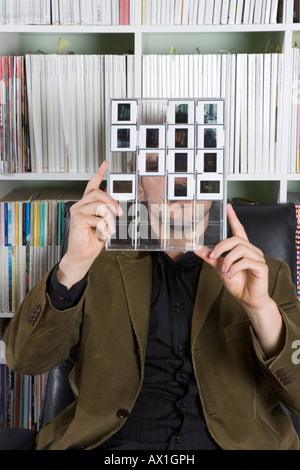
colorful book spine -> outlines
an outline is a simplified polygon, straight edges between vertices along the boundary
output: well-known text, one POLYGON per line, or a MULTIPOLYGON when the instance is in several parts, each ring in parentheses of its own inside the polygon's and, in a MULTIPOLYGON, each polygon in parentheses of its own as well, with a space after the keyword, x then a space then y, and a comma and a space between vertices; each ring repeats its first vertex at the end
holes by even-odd
POLYGON ((297 280, 296 278, 297 284, 297 294, 300 299, 300 205, 296 205, 296 220, 297 224, 296 229, 296 256, 297 276, 297 280))

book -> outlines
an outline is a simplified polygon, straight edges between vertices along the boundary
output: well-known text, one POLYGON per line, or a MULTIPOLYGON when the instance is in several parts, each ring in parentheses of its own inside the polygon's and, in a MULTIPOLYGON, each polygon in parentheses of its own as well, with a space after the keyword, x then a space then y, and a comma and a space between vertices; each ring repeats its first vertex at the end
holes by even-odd
POLYGON ((300 4, 299 0, 295 0, 294 3, 293 18, 293 22, 295 23, 299 23, 300 19, 300 4))
POLYGON ((241 97, 246 97, 248 98, 244 100, 241 98, 240 117, 240 173, 248 173, 249 171, 248 164, 250 155, 248 155, 248 107, 249 103, 248 96, 248 60, 247 54, 240 54, 241 62, 241 97))
POLYGON ((214 6, 213 19, 213 24, 221 24, 221 20, 222 6, 223 0, 215 0, 214 6))
POLYGON ((263 123, 263 54, 256 54, 256 77, 255 81, 256 85, 255 93, 256 95, 256 113, 255 111, 256 119, 255 133, 256 139, 255 146, 256 164, 255 173, 262 173, 262 158, 263 160, 262 145, 263 131, 262 127, 263 123))
POLYGON ((235 19, 235 24, 241 24, 242 22, 242 17, 244 5, 244 0, 237 0, 236 8, 235 19))
POLYGON ((214 5, 215 0, 210 0, 212 1, 206 2, 204 18, 204 24, 211 24, 213 23, 214 5))
POLYGON ((256 0, 250 0, 249 15, 249 24, 252 24, 254 21, 254 14, 255 4, 256 0))
POLYGON ((199 0, 198 10, 197 23, 197 24, 201 25, 204 24, 205 13, 206 7, 206 0, 199 0))
POLYGON ((221 24, 226 24, 228 23, 229 9, 229 0, 223 0, 222 2, 221 19, 221 24))
POLYGON ((242 72, 243 74, 242 59, 242 55, 238 54, 236 64, 236 86, 235 109, 234 108, 235 115, 235 125, 234 148, 234 152, 233 173, 240 173, 240 163, 241 151, 240 147, 241 139, 240 140, 241 132, 241 117, 242 87, 243 79, 242 72))
POLYGON ((256 65, 256 59, 255 54, 248 54, 248 147, 247 151, 248 159, 248 172, 254 174, 255 172, 255 115, 255 87, 256 65))
POLYGON ((262 22, 266 24, 269 24, 270 22, 271 9, 272 5, 272 0, 266 0, 265 3, 265 9, 263 11, 262 22))
POLYGON ((250 6, 251 0, 244 0, 244 6, 242 16, 242 23, 245 24, 250 24, 252 23, 252 19, 250 19, 250 6))
POLYGON ((262 15, 263 0, 256 0, 255 2, 254 13, 253 22, 254 24, 258 24, 261 23, 262 15))
POLYGON ((237 0, 231 0, 229 1, 228 16, 228 24, 232 24, 231 25, 235 23, 236 12, 237 0))
POLYGON ((264 131, 262 134, 262 173, 269 173, 270 163, 270 105, 271 83, 270 81, 271 77, 271 54, 264 54, 264 59, 263 68, 264 66, 263 75, 263 115, 264 131))

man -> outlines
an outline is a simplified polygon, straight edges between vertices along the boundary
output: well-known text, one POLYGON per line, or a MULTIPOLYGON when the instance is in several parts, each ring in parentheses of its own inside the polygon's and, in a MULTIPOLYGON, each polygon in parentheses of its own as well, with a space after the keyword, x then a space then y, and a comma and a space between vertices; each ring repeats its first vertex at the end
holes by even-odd
POLYGON ((37 437, 37 449, 146 449, 150 450, 241 449, 300 449, 299 440, 290 420, 279 405, 281 401, 294 412, 300 412, 300 369, 291 359, 293 342, 300 339, 300 320, 299 303, 286 265, 265 256, 248 241, 245 231, 230 205, 227 213, 233 237, 220 242, 211 250, 202 250, 197 253, 106 252, 104 248, 106 237, 114 231, 112 214, 121 216, 119 204, 98 188, 108 168, 106 161, 87 185, 83 198, 72 206, 68 248, 60 263, 33 288, 12 320, 5 336, 8 363, 13 370, 29 374, 44 373, 65 359, 71 348, 79 342, 78 360, 69 378, 77 400, 54 420, 43 427, 37 437))
MULTIPOLYGON (((138 214, 139 224, 138 235, 141 240, 140 244, 147 247, 147 242, 154 248, 165 246, 167 251, 177 251, 176 256, 180 256, 183 251, 202 248, 204 244, 211 244, 214 239, 219 240, 218 228, 220 228, 220 201, 215 202, 216 209, 213 211, 212 206, 212 201, 199 201, 195 202, 178 196, 176 200, 165 200, 166 188, 166 176, 142 176, 138 183, 138 214), (216 212, 215 230, 211 231, 207 230, 209 218, 212 222, 214 212, 216 212)), ((186 177, 177 177, 174 182, 180 192, 187 190, 188 181, 186 177)), ((127 213, 136 213, 133 208, 121 203, 121 208, 124 208, 125 218, 127 213)), ((123 217, 119 218, 121 225, 123 217)))

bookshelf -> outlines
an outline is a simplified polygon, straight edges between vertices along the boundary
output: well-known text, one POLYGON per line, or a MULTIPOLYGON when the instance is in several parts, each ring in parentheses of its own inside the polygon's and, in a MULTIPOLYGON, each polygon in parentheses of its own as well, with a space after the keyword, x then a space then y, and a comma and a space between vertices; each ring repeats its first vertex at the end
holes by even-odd
MULTIPOLYGON (((41 50, 47 54, 55 52, 59 37, 64 37, 72 44, 66 51, 72 50, 77 54, 123 54, 133 50, 135 63, 134 80, 135 97, 142 96, 143 84, 143 56, 150 54, 168 54, 170 46, 175 47, 177 55, 186 54, 195 54, 197 46, 203 54, 214 54, 219 51, 231 51, 239 53, 259 53, 267 46, 275 48, 278 44, 282 49, 283 62, 282 135, 289 135, 291 98, 292 52, 294 42, 300 34, 300 23, 293 23, 293 0, 286 0, 286 19, 285 23, 263 24, 230 24, 178 25, 120 25, 115 26, 49 25, 0 25, 0 55, 23 55, 41 50)), ((287 198, 287 191, 300 191, 300 174, 288 172, 289 144, 283 139, 280 153, 282 157, 276 172, 271 173, 239 172, 227 174, 228 185, 227 189, 228 197, 239 196, 257 200, 261 203, 286 202, 287 198)), ((58 173, 22 173, 0 174, 0 198, 14 188, 40 188, 74 186, 83 188, 93 173, 58 173)), ((141 2, 135 2, 138 9, 137 17, 141 16, 141 2)))
MULTIPOLYGON (((291 96, 289 84, 291 80, 292 56, 293 42, 300 28, 300 24, 293 23, 293 0, 286 0, 286 22, 271 24, 193 25, 172 25, 94 26, 19 25, 0 25, 0 55, 21 55, 39 50, 49 53, 55 52, 59 37, 64 37, 72 44, 67 50, 74 50, 76 54, 123 54, 130 50, 134 51, 135 69, 135 93, 137 97, 142 95, 142 66, 143 54, 167 54, 170 46, 176 47, 176 54, 195 54, 198 46, 202 54, 214 54, 218 51, 236 51, 240 53, 260 53, 268 42, 274 49, 278 44, 282 47, 283 59, 283 135, 288 135, 291 96)), ((228 173, 228 196, 242 196, 262 202, 285 202, 290 189, 297 190, 300 178, 298 174, 288 172, 287 163, 287 146, 283 141, 281 168, 275 173, 228 173)), ((63 173, 28 173, 22 174, 15 173, 8 175, 0 175, 0 197, 15 187, 31 186, 35 187, 55 184, 62 187, 65 183, 84 186, 92 173, 73 174, 63 173)), ((141 2, 137 2, 137 7, 141 8, 141 2)))

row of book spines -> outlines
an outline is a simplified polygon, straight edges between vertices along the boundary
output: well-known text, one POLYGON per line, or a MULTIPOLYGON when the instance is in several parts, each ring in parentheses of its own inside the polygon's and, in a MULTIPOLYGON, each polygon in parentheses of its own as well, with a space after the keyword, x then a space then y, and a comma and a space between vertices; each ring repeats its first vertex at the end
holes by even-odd
POLYGON ((5 363, 1 363, 0 368, 1 373, 0 382, 0 428, 19 428, 34 429, 38 430, 38 424, 40 412, 42 405, 43 392, 45 379, 43 375, 39 376, 29 376, 13 372, 5 363))
POLYGON ((98 126, 102 125, 105 108, 105 97, 111 88, 118 97, 133 94, 133 76, 134 56, 110 55, 32 55, 26 55, 24 67, 26 71, 27 81, 27 88, 22 87, 21 93, 14 93, 18 88, 18 81, 13 74, 14 68, 5 72, 6 68, 1 66, 2 62, 10 64, 12 57, 7 56, 0 57, 0 95, 5 97, 0 102, 0 173, 24 172, 28 171, 41 172, 72 172, 76 171, 89 172, 96 170, 99 164, 99 145, 105 151, 105 140, 101 135, 98 126), (22 139, 21 143, 22 157, 13 151, 16 147, 14 138, 16 126, 15 122, 22 126, 22 139), (77 113, 71 113, 70 121, 72 126, 76 124, 79 128, 77 132, 70 134, 70 128, 67 120, 71 107, 75 102, 80 109, 77 113), (39 120, 36 111, 33 116, 29 109, 41 111, 38 104, 42 101, 47 103, 42 110, 48 113, 39 120), (91 101, 92 91, 88 92, 92 80, 97 99, 87 105, 85 97, 91 101), (40 146, 41 137, 47 131, 56 134, 50 139, 43 137, 43 150, 40 146), (60 83, 68 87, 71 93, 61 94, 60 83), (22 108, 18 107, 15 113, 12 105, 17 99, 21 101, 22 108), (45 100, 49 88, 53 94, 53 100, 45 100), (38 129, 37 134, 30 135, 34 127, 38 129), (90 119, 91 125, 85 119, 85 112, 90 119), (41 87, 41 93, 36 92, 36 87, 41 87), (54 152, 54 145, 59 146, 58 151, 54 152), (82 85, 83 81, 87 84, 84 91, 82 85), (58 87, 58 91, 53 91, 52 86, 58 87), (47 78, 45 83, 43 79, 43 73, 47 78), (72 157, 72 150, 75 154, 75 161, 72 157), (63 139, 67 139, 63 148, 63 139), (79 145, 74 148, 74 141, 79 145), (15 82, 15 90, 11 86, 15 82), (94 113, 96 119, 91 119, 94 113), (78 77, 72 81, 71 77, 78 77), (31 92, 31 79, 33 84, 31 92), (64 116, 64 122, 60 121, 64 116), (61 82, 62 76, 65 81, 61 82), (60 64, 63 70, 59 68, 60 64))
POLYGON ((0 25, 8 24, 23 25, 87 25, 104 25, 108 24, 115 25, 120 25, 139 24, 133 3, 137 0, 97 0, 42 0, 38 1, 26 0, 19 1, 3 0, 0 6, 0 25))
POLYGON ((59 260, 62 242, 64 201, 46 202, 4 202, 0 203, 0 245, 3 277, 1 285, 2 311, 15 312, 31 286, 35 284, 47 270, 59 260))
MULTIPOLYGON (((217 57, 220 58, 219 54, 212 55, 206 54, 204 55, 189 55, 189 57, 195 57, 200 60, 203 56, 203 60, 208 57, 215 58, 217 57)), ((183 55, 164 55, 166 56, 161 56, 170 59, 176 63, 176 61, 178 62, 182 57, 185 58, 185 56, 183 55)), ((247 56, 247 54, 240 54, 229 56, 226 54, 221 55, 226 58, 230 57, 235 58, 235 56, 240 57, 244 56, 245 59, 247 56)), ((196 90, 192 90, 194 91, 189 90, 186 96, 194 96, 194 94, 191 95, 190 93, 198 93, 198 91, 196 90)), ((215 78, 215 80, 219 80, 220 79, 219 74, 221 73, 221 69, 217 75, 217 73, 213 75, 213 78, 215 78)), ((144 89, 147 94, 149 90, 146 91, 146 85, 145 87, 146 80, 146 78, 143 85, 143 94, 144 94, 144 89)), ((146 71, 145 71, 144 75, 145 77, 149 76, 150 78, 150 73, 146 71)), ((150 57, 151 59, 152 55, 147 55, 143 57, 145 58, 145 59, 150 57)), ((259 54, 256 56, 262 58, 263 55, 264 57, 264 54, 259 54)), ((265 54, 266 58, 270 57, 271 54, 265 54)), ((31 58, 36 57, 41 57, 39 56, 26 56, 31 58)), ((253 56, 254 58, 256 54, 250 54, 249 57, 253 56)), ((163 78, 164 80, 164 75, 162 75, 162 83, 164 83, 163 78)), ((182 72, 178 71, 178 75, 179 77, 179 73, 183 74, 183 69, 182 72)), ((154 56, 159 60, 160 56, 154 56)), ((213 83, 213 79, 212 81, 210 85, 213 83)), ((214 95, 208 95, 211 96, 216 96, 214 95)), ((152 95, 152 91, 150 90, 150 91, 152 95)), ((200 95, 203 96, 207 96, 205 95, 200 95)), ((54 56, 52 57, 56 57, 58 56, 54 56)), ((172 91, 171 89, 171 93, 173 93, 172 91)), ((148 96, 149 95, 144 95, 146 96, 148 96)), ((187 85, 187 83, 184 84, 187 85)), ((178 93, 178 91, 175 92, 178 93)), ((174 94, 171 95, 174 96, 174 94)), ((74 56, 69 56, 72 57, 74 56)), ((71 157, 70 160, 71 162, 71 157)))
MULTIPOLYGON (((273 23, 286 21, 286 0, 232 0, 143 0, 141 6, 137 3, 141 0, 87 0, 83 1, 77 0, 70 1, 66 0, 42 0, 32 5, 31 0, 21 1, 19 8, 10 0, 2 3, 2 12, 0 7, 0 24, 25 24, 88 25, 148 25, 169 24, 174 25, 197 24, 230 24, 273 23)), ((295 5, 294 17, 296 22, 298 17, 297 12, 297 5, 295 5)))
MULTIPOLYGON (((45 224, 49 229, 47 232, 47 244, 51 246, 53 233, 52 230, 52 205, 57 204, 57 241, 60 245, 62 240, 63 218, 63 209, 64 201, 42 201, 40 202, 0 202, 0 215, 3 221, 3 228, 0 232, 0 246, 25 246, 29 244, 35 246, 39 246, 44 247, 45 243, 45 224), (49 205, 49 211, 44 208, 49 205)), ((0 228, 2 224, 0 219, 0 228)))
POLYGON ((159 0, 144 0, 142 12, 142 24, 153 25, 161 24, 160 17, 165 24, 180 25, 195 24, 199 25, 238 24, 257 24, 282 23, 286 22, 286 14, 287 6, 285 0, 246 0, 217 0, 213 1, 209 0, 176 0, 169 2, 162 2, 159 0))

